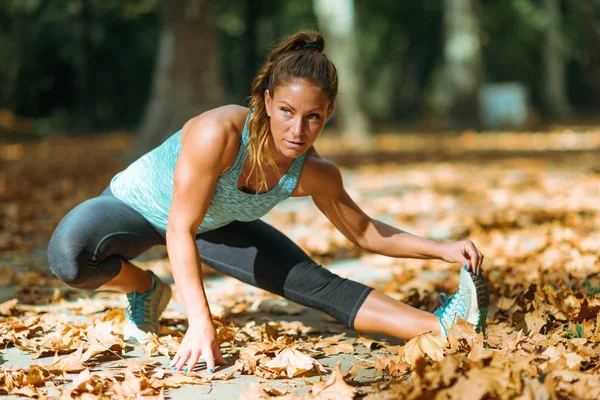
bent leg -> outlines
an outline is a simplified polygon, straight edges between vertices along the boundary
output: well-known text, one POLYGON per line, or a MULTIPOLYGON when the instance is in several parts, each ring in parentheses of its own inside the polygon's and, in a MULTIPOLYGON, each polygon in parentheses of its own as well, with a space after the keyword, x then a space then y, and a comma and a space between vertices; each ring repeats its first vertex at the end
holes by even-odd
POLYGON ((127 261, 138 256, 153 245, 164 244, 164 240, 144 218, 134 210, 109 194, 87 200, 74 208, 61 220, 52 236, 48 248, 48 257, 51 270, 60 279, 69 285, 78 288, 93 290, 116 280, 116 285, 102 287, 106 289, 116 289, 122 285, 117 281, 125 279, 134 285, 138 281, 138 288, 151 281, 146 273, 140 275, 141 270, 127 261))
POLYGON ((353 329, 356 315, 364 301, 373 289, 361 283, 339 277, 316 263, 284 234, 262 221, 234 222, 224 227, 197 236, 197 243, 202 262, 223 273, 234 277, 244 282, 282 296, 297 303, 325 312, 353 329))

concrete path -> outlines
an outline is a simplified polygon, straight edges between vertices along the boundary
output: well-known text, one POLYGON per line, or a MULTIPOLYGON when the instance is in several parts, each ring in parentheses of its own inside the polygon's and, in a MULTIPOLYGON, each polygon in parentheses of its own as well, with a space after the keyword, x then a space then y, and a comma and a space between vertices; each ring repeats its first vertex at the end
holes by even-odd
MULTIPOLYGON (((253 375, 243 375, 236 371, 234 379, 225 381, 214 381, 206 385, 190 385, 168 391, 168 396, 173 399, 236 399, 254 383, 267 383, 271 386, 299 394, 307 394, 311 384, 319 380, 318 376, 302 378, 271 380, 259 378, 253 375)), ((300 315, 286 316, 261 313, 252 313, 252 317, 259 323, 281 320, 290 321, 300 321, 306 325, 322 331, 324 336, 328 336, 327 332, 345 332, 348 338, 356 337, 356 332, 336 322, 321 312, 307 308, 300 315)), ((375 267, 362 264, 359 260, 345 260, 331 264, 328 268, 338 275, 359 281, 367 284, 391 278, 391 270, 383 267, 375 267)), ((252 294, 261 290, 221 275, 206 276, 206 290, 208 299, 214 299, 225 293, 252 294)), ((25 367, 33 363, 47 365, 53 362, 53 357, 49 357, 33 360, 29 354, 13 347, 0 351, 0 365, 4 368, 15 366, 25 367)), ((317 359, 330 371, 340 362, 342 372, 346 372, 360 359, 370 359, 371 353, 363 346, 354 346, 358 353, 353 355, 341 354, 317 359)), ((374 382, 379 375, 374 369, 366 369, 358 374, 356 380, 360 382, 374 382)), ((137 344, 135 350, 127 353, 127 358, 133 360, 145 360, 149 358, 137 344)), ((235 370, 235 358, 230 357, 226 366, 220 366, 216 373, 227 373, 235 370)), ((14 297, 14 288, 1 288, 0 293, 0 302, 14 297)), ((379 335, 367 335, 369 338, 394 344, 402 344, 400 340, 379 335)), ((173 311, 183 311, 183 305, 172 300, 169 309, 173 311)), ((155 356, 153 360, 165 365, 170 361, 164 356, 155 356)), ((114 306, 125 306, 124 296, 122 301, 114 306)), ((15 396, 3 396, 7 399, 19 399, 15 396)), ((205 367, 203 362, 198 365, 202 371, 205 367)), ((249 316, 241 314, 245 319, 249 316)))

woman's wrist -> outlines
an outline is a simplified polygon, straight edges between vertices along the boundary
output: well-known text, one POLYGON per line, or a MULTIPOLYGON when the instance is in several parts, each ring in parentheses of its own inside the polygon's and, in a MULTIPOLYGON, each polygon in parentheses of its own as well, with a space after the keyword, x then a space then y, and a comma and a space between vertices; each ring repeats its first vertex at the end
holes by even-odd
POLYGON ((210 312, 206 313, 208 314, 196 314, 188 316, 188 326, 193 327, 198 327, 203 328, 209 326, 214 326, 212 320, 212 316, 210 312))
POLYGON ((445 242, 438 242, 436 241, 434 247, 433 245, 433 249, 434 257, 433 258, 441 260, 446 261, 450 258, 448 257, 449 251, 449 244, 451 243, 445 242))

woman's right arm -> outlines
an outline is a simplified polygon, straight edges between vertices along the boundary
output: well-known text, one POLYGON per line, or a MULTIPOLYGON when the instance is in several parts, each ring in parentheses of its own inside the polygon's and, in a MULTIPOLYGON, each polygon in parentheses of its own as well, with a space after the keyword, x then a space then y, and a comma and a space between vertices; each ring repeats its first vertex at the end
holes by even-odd
POLYGON ((174 191, 166 234, 167 249, 174 279, 188 319, 189 328, 177 353, 170 364, 179 370, 185 367, 192 371, 201 354, 205 359, 209 370, 214 369, 215 361, 220 364, 225 362, 221 357, 208 303, 204 289, 199 252, 195 240, 196 230, 205 217, 219 175, 226 166, 228 155, 228 133, 213 118, 201 116, 189 121, 184 128, 185 137, 175 170, 174 183, 174 191))

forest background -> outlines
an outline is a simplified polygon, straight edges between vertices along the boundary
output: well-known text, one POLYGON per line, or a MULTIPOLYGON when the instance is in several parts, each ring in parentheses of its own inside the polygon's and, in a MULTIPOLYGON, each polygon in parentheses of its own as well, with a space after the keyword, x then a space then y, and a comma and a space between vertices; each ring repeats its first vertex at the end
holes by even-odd
POLYGON ((600 104, 600 2, 593 0, 428 0, 413 2, 381 0, 304 0, 288 1, 240 0, 221 1, 199 0, 6 0, 0 3, 0 98, 0 125, 3 132, 27 131, 36 135, 79 134, 124 130, 140 133, 145 139, 137 141, 138 154, 150 148, 181 127, 187 119, 210 108, 227 103, 246 104, 253 76, 277 40, 300 29, 316 29, 326 35, 327 52, 339 67, 341 79, 339 106, 331 125, 343 135, 360 140, 387 127, 402 135, 402 126, 416 123, 424 129, 489 128, 482 119, 482 89, 495 84, 516 83, 525 95, 526 121, 517 124, 520 129, 535 129, 543 121, 591 116, 600 104))

